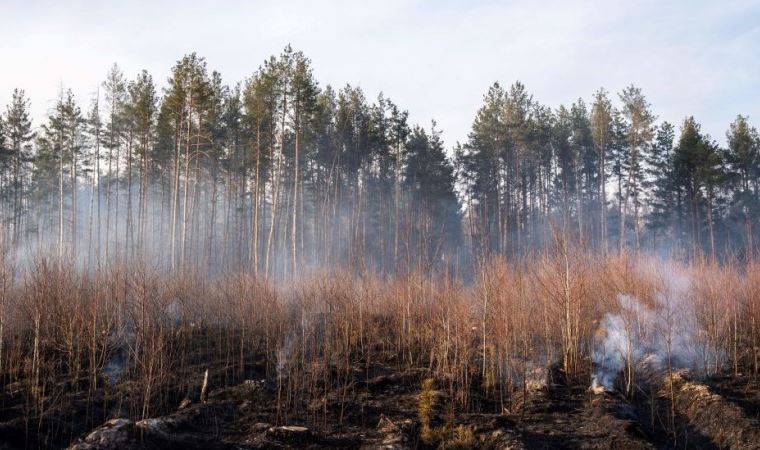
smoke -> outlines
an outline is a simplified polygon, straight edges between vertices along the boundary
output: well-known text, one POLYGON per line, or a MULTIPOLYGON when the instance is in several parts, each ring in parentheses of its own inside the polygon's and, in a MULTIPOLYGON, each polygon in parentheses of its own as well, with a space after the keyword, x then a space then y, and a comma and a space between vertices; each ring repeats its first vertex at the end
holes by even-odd
POLYGON ((203 175, 175 180, 166 175, 144 183, 135 175, 131 183, 102 177, 97 181, 80 178, 75 185, 66 179, 62 195, 51 187, 39 187, 24 200, 24 207, 18 211, 0 207, 0 222, 11 223, 18 218, 18 231, 5 226, 0 233, 7 243, 14 242, 13 258, 19 268, 31 267, 41 256, 56 257, 83 271, 94 271, 116 264, 143 264, 149 268, 170 270, 190 268, 213 275, 241 270, 285 278, 297 275, 302 269, 345 266, 386 273, 397 268, 428 265, 438 267, 457 260, 460 236, 440 234, 445 228, 421 217, 418 201, 402 192, 404 203, 397 218, 384 213, 393 210, 394 203, 382 186, 367 187, 360 193, 333 194, 342 190, 308 185, 298 195, 298 207, 294 209, 292 185, 285 168, 280 181, 263 179, 256 189, 249 180, 215 180, 203 175))
POLYGON ((276 351, 276 368, 278 379, 281 379, 285 374, 288 367, 292 360, 297 338, 291 333, 289 333, 278 347, 276 351))
POLYGON ((715 349, 711 351, 704 335, 700 332, 699 315, 694 302, 689 298, 693 283, 689 276, 664 262, 656 262, 643 270, 650 270, 659 282, 650 306, 634 295, 622 294, 617 295, 617 310, 604 316, 597 331, 597 341, 592 355, 594 366, 592 389, 613 389, 618 374, 628 369, 640 374, 656 374, 668 369, 689 369, 698 374, 707 375, 710 367, 704 362, 712 357, 719 365, 725 361, 725 354, 715 349))
POLYGON ((124 368, 126 364, 126 357, 122 351, 115 351, 111 355, 105 363, 103 367, 103 373, 107 379, 110 385, 115 385, 120 379, 124 368))

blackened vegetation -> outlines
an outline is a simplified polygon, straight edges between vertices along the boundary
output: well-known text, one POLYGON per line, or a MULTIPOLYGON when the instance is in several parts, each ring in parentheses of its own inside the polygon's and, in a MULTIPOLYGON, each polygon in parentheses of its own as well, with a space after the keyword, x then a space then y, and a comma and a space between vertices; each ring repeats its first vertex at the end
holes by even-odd
POLYGON ((244 274, 212 278, 188 271, 164 273, 115 265, 101 275, 77 271, 68 265, 42 260, 3 291, 5 308, 1 374, 0 443, 11 448, 60 448, 75 444, 83 448, 271 448, 275 447, 504 448, 746 448, 757 428, 757 337, 753 325, 759 316, 753 287, 760 274, 756 266, 678 264, 618 258, 592 259, 571 254, 538 256, 520 265, 491 261, 470 286, 452 278, 416 273, 391 278, 355 277, 349 272, 322 272, 282 285, 244 274), (624 354, 610 386, 592 386, 592 375, 597 371, 596 344, 604 317, 614 312, 624 318, 625 326, 652 335, 670 321, 650 321, 641 309, 637 317, 621 309, 616 294, 636 295, 650 315, 669 312, 654 299, 675 270, 686 279, 677 304, 698 326, 689 345, 677 350, 683 354, 702 349, 688 374, 676 358, 652 363, 652 353, 624 354))

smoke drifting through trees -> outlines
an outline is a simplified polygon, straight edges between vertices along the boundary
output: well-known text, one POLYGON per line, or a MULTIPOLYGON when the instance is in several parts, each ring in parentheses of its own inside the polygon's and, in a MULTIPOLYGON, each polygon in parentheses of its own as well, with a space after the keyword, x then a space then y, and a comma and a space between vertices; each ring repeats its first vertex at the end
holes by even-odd
MULTIPOLYGON (((488 91, 467 139, 448 156, 439 129, 409 125, 407 112, 382 95, 370 102, 359 88, 319 86, 306 56, 287 48, 244 81, 230 87, 194 53, 176 62, 162 91, 146 71, 129 80, 113 65, 89 105, 78 105, 72 92, 63 89, 43 124, 32 125, 26 92, 16 90, 0 122, 0 385, 9 394, 3 415, 20 419, 1 424, 23 446, 61 446, 110 417, 146 418, 173 411, 180 402, 206 400, 209 389, 251 382, 272 386, 275 424, 297 420, 317 428, 345 421, 348 409, 366 410, 349 401, 389 368, 443 380, 447 411, 503 413, 524 407, 530 387, 542 387, 557 369, 571 383, 617 385, 633 400, 649 374, 674 376, 674 368, 691 367, 696 375, 760 373, 758 284, 760 268, 754 260, 760 215, 760 137, 742 115, 729 125, 726 148, 721 148, 689 117, 677 128, 657 119, 640 88, 628 87, 615 100, 602 88, 591 99, 553 109, 537 102, 519 81, 506 90, 496 83, 488 91), (678 256, 668 263, 641 255, 652 250, 678 256)), ((673 405, 680 404, 672 381, 666 387, 673 405)))
POLYGON ((581 98, 569 107, 552 109, 537 102, 519 81, 506 90, 496 83, 488 90, 466 143, 456 145, 450 159, 435 123, 428 129, 409 125, 407 112, 382 95, 370 103, 358 87, 319 87, 306 56, 288 47, 244 81, 230 87, 195 54, 185 56, 172 67, 166 88, 160 93, 151 75, 144 71, 129 81, 114 64, 90 105, 78 106, 71 91, 62 90, 45 123, 35 128, 30 119, 25 91, 15 90, 0 127, 3 239, 23 257, 43 247, 93 269, 113 260, 142 261, 172 269, 192 266, 215 272, 231 269, 286 276, 307 267, 346 266, 385 274, 410 269, 466 268, 485 255, 515 256, 550 247, 553 227, 565 236, 601 252, 650 249, 670 251, 686 256, 754 253, 760 215, 760 138, 746 117, 738 116, 727 131, 728 148, 720 148, 691 117, 684 120, 678 137, 674 125, 659 123, 642 91, 632 85, 621 92, 617 103, 601 88, 588 106, 581 98))
POLYGON ((113 259, 144 260, 173 269, 190 266, 217 270, 249 268, 254 273, 288 275, 304 267, 348 265, 387 273, 398 268, 456 262, 461 235, 454 175, 437 130, 408 126, 407 113, 382 96, 370 105, 361 90, 348 86, 336 93, 330 86, 320 89, 311 72, 309 59, 287 47, 279 57, 268 59, 254 75, 234 87, 223 86, 220 74, 208 71, 204 60, 194 54, 182 58, 173 68, 162 97, 146 72, 129 82, 114 65, 86 114, 76 105, 71 91, 63 91, 45 123, 35 135, 28 121, 18 125, 18 111, 25 115, 29 103, 20 91, 6 116, 10 132, 3 153, 3 193, 3 220, 11 225, 6 233, 24 254, 33 254, 41 246, 93 268, 113 259))

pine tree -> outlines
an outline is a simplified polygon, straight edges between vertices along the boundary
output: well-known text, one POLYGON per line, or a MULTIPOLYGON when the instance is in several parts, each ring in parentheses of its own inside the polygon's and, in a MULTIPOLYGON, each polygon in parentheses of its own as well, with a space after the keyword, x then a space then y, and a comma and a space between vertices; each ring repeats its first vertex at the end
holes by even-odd
POLYGON ((25 210, 24 203, 26 171, 27 164, 31 157, 31 143, 36 134, 32 131, 32 123, 29 110, 30 104, 23 90, 14 89, 11 104, 7 106, 5 116, 0 118, 0 151, 3 155, 3 173, 9 164, 12 173, 11 178, 11 188, 12 196, 11 207, 12 211, 11 215, 12 219, 11 228, 12 242, 14 247, 18 244, 22 226, 22 218, 25 210))
POLYGON ((606 254, 608 247, 607 204, 606 183, 607 161, 607 154, 610 147, 612 138, 613 116, 614 112, 606 90, 602 88, 595 93, 592 107, 590 124, 595 148, 597 153, 599 181, 599 202, 600 224, 600 240, 602 251, 606 254))
POLYGON ((264 220, 262 212, 266 187, 266 181, 272 172, 272 164, 275 158, 276 136, 276 110, 278 101, 276 92, 277 78, 274 61, 270 60, 262 66, 252 78, 247 81, 243 94, 243 101, 244 111, 243 120, 245 124, 249 150, 247 160, 253 185, 251 195, 251 225, 249 249, 249 262, 255 275, 261 268, 261 252, 265 242, 263 236, 265 228, 263 226, 264 220))
POLYGON ((170 246, 169 255, 171 268, 185 265, 188 251, 188 243, 194 224, 190 222, 196 217, 191 196, 191 189, 198 190, 198 170, 190 171, 197 168, 200 161, 203 123, 205 110, 210 94, 209 81, 205 59, 194 53, 183 57, 174 65, 164 99, 166 115, 172 117, 161 125, 170 125, 173 133, 172 179, 170 208, 171 212, 170 227, 170 246))
POLYGON ((352 269, 361 271, 365 269, 366 230, 362 228, 362 223, 364 208, 364 185, 362 181, 368 174, 370 158, 368 144, 368 107, 363 90, 348 85, 338 93, 336 117, 336 136, 339 153, 339 171, 338 188, 346 191, 344 196, 340 191, 336 192, 334 223, 340 223, 338 219, 341 210, 347 213, 346 228, 338 231, 338 235, 333 240, 334 245, 347 240, 348 245, 344 252, 344 259, 352 269))
POLYGON ((726 160, 734 175, 731 179, 733 193, 732 198, 733 216, 742 223, 744 230, 736 234, 745 236, 745 251, 749 257, 754 250, 755 237, 757 230, 753 229, 753 225, 760 216, 760 136, 755 128, 750 126, 746 117, 739 115, 731 124, 726 136, 728 143, 726 154, 726 160))
POLYGON ((220 119, 221 135, 223 152, 220 156, 221 173, 226 176, 224 202, 224 226, 221 244, 223 249, 215 267, 239 267, 245 264, 242 251, 247 242, 242 239, 242 234, 245 206, 245 190, 244 181, 246 176, 245 131, 241 85, 237 84, 234 88, 228 90, 223 103, 223 109, 220 119), (233 256, 231 252, 233 248, 237 248, 233 256))
POLYGON ((698 257, 703 247, 702 226, 705 220, 708 230, 708 244, 711 257, 715 257, 715 229, 714 211, 717 187, 722 182, 724 175, 722 157, 717 145, 706 136, 701 133, 701 126, 691 117, 684 120, 681 133, 674 157, 674 179, 683 190, 689 207, 690 233, 693 255, 698 257))
POLYGON ((292 194, 291 240, 292 260, 291 272, 295 273, 301 265, 301 261, 303 250, 303 233, 299 236, 299 232, 303 227, 299 220, 303 221, 303 217, 299 218, 298 213, 303 201, 299 195, 300 191, 299 180, 302 169, 302 160, 308 159, 308 153, 303 151, 310 148, 302 144, 311 138, 311 131, 317 106, 317 97, 319 90, 316 82, 313 77, 310 60, 304 56, 300 51, 293 55, 292 75, 288 77, 291 83, 290 90, 292 94, 292 106, 291 117, 294 139, 293 169, 292 174, 293 181, 292 194))
POLYGON ((587 215, 585 211, 595 201, 597 182, 597 163, 588 111, 582 99, 578 99, 571 107, 570 111, 572 124, 571 141, 573 160, 575 201, 576 205, 575 212, 578 224, 579 240, 583 243, 588 236, 585 228, 591 226, 593 222, 583 218, 587 215))
POLYGON ((103 123, 100 114, 100 94, 99 90, 96 96, 92 103, 92 106, 85 123, 85 132, 88 139, 87 143, 91 150, 92 166, 90 213, 88 237, 88 265, 91 265, 91 261, 93 250, 96 254, 96 267, 101 267, 101 194, 100 190, 101 186, 100 178, 101 172, 100 162, 101 156, 101 141, 103 130, 103 123), (96 225, 92 223, 96 221, 96 225))
POLYGON ((576 162, 577 158, 571 142, 572 138, 573 126, 571 113, 564 105, 560 105, 555 114, 556 119, 553 129, 553 139, 555 151, 557 169, 554 181, 555 196, 553 200, 561 213, 563 234, 568 237, 572 216, 571 207, 576 190, 576 162))
POLYGON ((643 154, 648 150, 648 146, 652 136, 652 127, 655 117, 650 110, 650 105, 639 88, 631 85, 620 93, 620 99, 623 104, 621 112, 627 121, 627 137, 628 153, 625 162, 627 170, 627 178, 620 225, 621 245, 621 252, 623 248, 629 200, 633 205, 634 214, 635 248, 637 253, 640 248, 640 235, 641 183, 643 179, 643 154))
POLYGON ((726 175, 724 165, 723 155, 717 143, 713 141, 707 136, 705 136, 700 146, 699 162, 698 167, 697 174, 703 189, 706 202, 707 216, 707 224, 709 236, 709 248, 711 260, 715 260, 716 256, 716 208, 720 193, 719 188, 723 183, 726 175))
POLYGON ((416 212, 414 233, 416 242, 414 254, 418 257, 423 268, 430 269, 436 260, 440 259, 453 261, 456 256, 443 254, 448 250, 455 251, 461 238, 459 206, 454 189, 455 181, 453 168, 446 156, 440 134, 433 121, 430 135, 418 126, 413 129, 408 142, 405 156, 406 162, 404 177, 404 184, 416 212))
POLYGON ((396 105, 391 105, 390 121, 388 141, 392 148, 393 180, 394 185, 393 198, 394 205, 393 224, 393 248, 392 259, 395 270, 399 258, 400 230, 402 219, 401 207, 402 197, 401 187, 402 177, 403 156, 405 153, 405 146, 409 136, 410 130, 407 123, 408 119, 408 111, 400 111, 396 105))
POLYGON ((484 103, 477 113, 465 149, 464 164, 468 173, 472 174, 471 182, 468 186, 471 192, 473 209, 472 213, 476 218, 476 252, 483 256, 495 252, 505 252, 506 226, 505 208, 503 203, 505 186, 504 179, 505 170, 502 157, 506 151, 507 143, 507 133, 503 118, 505 95, 504 91, 498 83, 494 83, 484 97, 484 103))
MULTIPOLYGON (((128 98, 125 108, 126 120, 133 131, 134 137, 134 155, 138 161, 137 165, 140 183, 138 197, 138 218, 136 246, 136 251, 141 258, 145 256, 146 240, 148 236, 147 230, 148 204, 150 181, 153 159, 151 150, 154 144, 154 133, 157 105, 156 89, 151 76, 148 72, 143 70, 136 78, 127 85, 128 98)), ((133 189, 129 188, 130 196, 133 189)))
POLYGON ((646 172, 648 176, 646 181, 643 185, 650 193, 648 226, 652 233, 653 247, 657 248, 657 239, 659 234, 663 234, 665 238, 671 231, 674 210, 676 209, 676 194, 673 182, 674 177, 673 170, 673 144, 675 136, 674 126, 667 122, 663 122, 656 130, 654 141, 646 158, 647 167, 646 172))
POLYGON ((84 122, 71 90, 62 91, 53 110, 48 117, 48 122, 42 126, 42 134, 38 142, 38 153, 36 161, 37 186, 43 196, 49 196, 53 191, 53 186, 49 182, 57 178, 58 190, 57 196, 58 210, 57 232, 58 236, 58 256, 62 258, 67 250, 76 258, 76 244, 78 240, 77 225, 77 181, 79 160, 83 146, 83 126, 84 122), (66 220, 65 216, 66 200, 69 200, 69 232, 70 246, 66 247, 66 220))
POLYGON ((105 178, 105 200, 106 218, 105 241, 105 259, 110 261, 111 253, 111 242, 112 236, 111 229, 112 219, 111 221, 112 209, 115 213, 113 237, 118 241, 119 199, 119 183, 121 151, 123 129, 123 110, 126 97, 126 83, 118 65, 114 63, 102 85, 104 90, 106 105, 106 121, 105 134, 103 143, 108 150, 107 159, 107 170, 105 178), (115 185, 115 203, 112 199, 111 193, 115 185))
POLYGON ((540 244, 545 246, 549 240, 548 232, 549 228, 548 224, 551 214, 555 168, 556 150, 554 139, 554 129, 556 122, 556 118, 550 108, 536 103, 534 106, 531 137, 531 154, 533 158, 535 183, 533 197, 533 225, 534 245, 540 244))
POLYGON ((528 192, 530 181, 530 168, 528 155, 533 106, 533 99, 521 82, 517 81, 510 88, 505 98, 503 117, 505 130, 508 134, 508 144, 502 156, 506 170, 505 177, 507 203, 509 210, 505 214, 514 216, 515 246, 518 253, 522 253, 523 245, 523 237, 528 210, 528 192))

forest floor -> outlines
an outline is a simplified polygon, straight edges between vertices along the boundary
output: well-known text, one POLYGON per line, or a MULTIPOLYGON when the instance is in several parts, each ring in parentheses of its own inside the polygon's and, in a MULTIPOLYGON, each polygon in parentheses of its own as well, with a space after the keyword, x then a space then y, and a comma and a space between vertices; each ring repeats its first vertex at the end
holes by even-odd
MULTIPOLYGON (((287 415, 278 409, 278 386, 276 382, 252 379, 235 386, 213 389, 213 381, 206 401, 185 401, 173 412, 153 418, 135 421, 122 418, 112 418, 99 425, 83 427, 87 421, 84 410, 103 399, 75 398, 68 402, 61 422, 79 423, 69 430, 62 423, 57 440, 41 441, 34 427, 22 418, 24 404, 14 401, 13 386, 6 386, 0 418, 0 449, 70 447, 77 449, 191 449, 360 448, 413 449, 417 448, 574 449, 723 448, 700 422, 692 423, 693 417, 679 411, 668 417, 671 404, 660 391, 640 389, 638 395, 626 396, 617 391, 593 393, 582 383, 566 381, 557 368, 544 386, 518 393, 519 400, 511 411, 504 407, 500 413, 491 405, 479 408, 493 413, 455 414, 444 406, 450 403, 444 390, 433 390, 433 407, 430 414, 431 438, 424 440, 419 411, 421 384, 428 374, 424 369, 399 371, 378 364, 366 377, 366 370, 356 370, 356 379, 349 389, 337 389, 287 415)), ((743 425, 760 426, 760 383, 747 377, 720 376, 699 383, 717 398, 736 406, 743 425)), ((713 421, 722 421, 720 408, 712 408, 713 421)), ((120 415, 112 411, 104 417, 120 415)))

